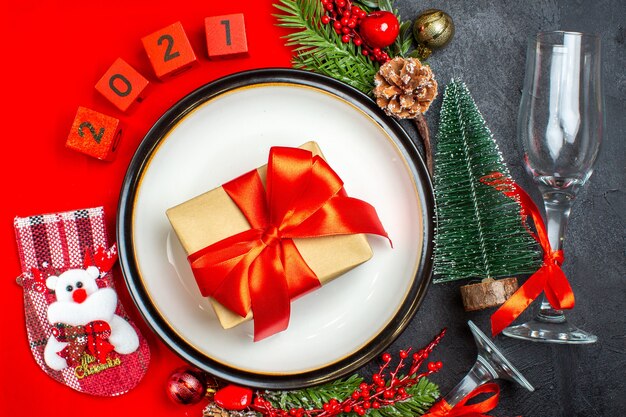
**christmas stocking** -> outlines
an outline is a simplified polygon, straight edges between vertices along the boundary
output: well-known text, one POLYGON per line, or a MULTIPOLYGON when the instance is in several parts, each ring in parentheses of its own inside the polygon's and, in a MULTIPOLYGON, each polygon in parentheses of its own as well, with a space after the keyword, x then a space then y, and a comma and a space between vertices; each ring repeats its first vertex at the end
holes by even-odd
POLYGON ((52 378, 78 391, 98 396, 112 396, 122 394, 136 386, 146 372, 150 355, 147 343, 135 325, 130 322, 117 296, 113 283, 111 270, 117 259, 116 246, 108 248, 102 207, 15 219, 14 225, 23 274, 17 280, 23 286, 25 319, 30 346, 36 362, 52 378))

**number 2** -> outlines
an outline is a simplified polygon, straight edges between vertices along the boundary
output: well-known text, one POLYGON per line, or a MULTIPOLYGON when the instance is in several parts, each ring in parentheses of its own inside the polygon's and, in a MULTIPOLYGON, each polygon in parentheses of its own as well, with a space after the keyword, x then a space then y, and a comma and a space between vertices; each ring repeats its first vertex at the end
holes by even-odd
POLYGON ((163 42, 167 43, 165 52, 164 57, 164 63, 170 60, 180 56, 180 53, 177 51, 172 54, 172 50, 174 43, 174 38, 168 34, 161 35, 156 43, 160 46, 163 42))
POLYGON ((230 24, 230 20, 224 20, 220 21, 220 23, 225 26, 226 44, 227 46, 231 46, 231 35, 230 24))
POLYGON ((105 127, 101 127, 97 134, 96 131, 94 127, 90 122, 86 121, 80 124, 78 129, 78 133, 80 137, 84 137, 86 133, 82 130, 84 129, 88 129, 91 135, 98 144, 99 144, 105 131, 105 127))

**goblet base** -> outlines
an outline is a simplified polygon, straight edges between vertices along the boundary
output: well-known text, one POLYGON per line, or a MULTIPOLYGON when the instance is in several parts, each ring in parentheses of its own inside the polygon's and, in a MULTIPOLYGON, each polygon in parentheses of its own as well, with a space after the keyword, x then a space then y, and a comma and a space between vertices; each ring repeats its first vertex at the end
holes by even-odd
POLYGON ((534 388, 530 383, 509 361, 488 337, 470 320, 468 323, 476 344, 478 352, 476 361, 470 370, 463 378, 443 399, 446 403, 453 407, 458 404, 468 395, 481 385, 497 379, 504 379, 518 383, 523 387, 532 392, 534 388))
POLYGON ((557 322, 542 320, 540 316, 521 325, 506 327, 502 333, 509 337, 530 341, 547 343, 570 344, 591 344, 597 342, 597 336, 578 328, 564 319, 563 321, 557 322))
POLYGON ((478 349, 477 365, 482 365, 488 372, 491 378, 489 379, 504 379, 515 382, 530 391, 534 391, 534 387, 500 351, 492 341, 470 320, 468 323, 478 349))

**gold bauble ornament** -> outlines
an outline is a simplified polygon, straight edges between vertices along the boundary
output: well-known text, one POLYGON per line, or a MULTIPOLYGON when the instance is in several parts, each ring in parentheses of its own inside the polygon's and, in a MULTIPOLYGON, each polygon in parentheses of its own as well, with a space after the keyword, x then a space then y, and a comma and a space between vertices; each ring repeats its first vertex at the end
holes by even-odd
POLYGON ((428 9, 421 13, 414 22, 413 31, 414 36, 418 44, 418 51, 421 58, 425 60, 434 50, 442 48, 449 43, 453 36, 455 31, 455 27, 452 19, 448 14, 441 10, 435 9, 428 9))

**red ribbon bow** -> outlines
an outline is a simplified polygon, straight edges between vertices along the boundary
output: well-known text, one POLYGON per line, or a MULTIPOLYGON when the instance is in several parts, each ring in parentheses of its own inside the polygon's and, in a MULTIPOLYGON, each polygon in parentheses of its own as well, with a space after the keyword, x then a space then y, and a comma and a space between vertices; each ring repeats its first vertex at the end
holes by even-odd
POLYGON ((99 363, 105 363, 108 355, 115 347, 107 341, 111 334, 111 330, 109 325, 106 321, 97 320, 84 325, 74 326, 58 323, 53 330, 53 334, 58 341, 69 343, 61 351, 57 353, 62 358, 67 359, 68 363, 72 366, 78 365, 84 352, 86 351, 97 359, 99 363))
POLYGON ((476 388, 460 402, 456 406, 452 406, 443 399, 434 404, 430 409, 428 413, 421 417, 491 417, 484 413, 491 411, 498 405, 500 387, 495 383, 487 383, 476 388), (467 402, 482 394, 494 394, 480 402, 469 405, 466 405, 467 402))
POLYGON ((514 199, 519 202, 523 222, 528 231, 541 246, 544 253, 543 266, 530 277, 526 281, 491 317, 492 331, 494 337, 511 323, 544 291, 549 302, 553 308, 561 310, 573 308, 575 303, 574 295, 570 285, 561 267, 564 258, 562 250, 553 251, 549 242, 546 226, 537 207, 529 195, 514 182, 499 173, 494 173, 481 178, 481 182, 493 187, 502 192, 508 197, 514 199), (532 217, 537 233, 531 231, 525 222, 528 215, 532 217))
POLYGON ((254 316, 255 342, 287 328, 290 312, 290 300, 320 286, 320 281, 301 256, 292 239, 358 233, 371 233, 388 237, 373 207, 364 201, 348 197, 343 188, 343 182, 324 160, 308 151, 295 148, 274 147, 270 150, 265 190, 258 172, 254 170, 224 185, 224 189, 239 208, 249 222, 251 229, 222 240, 191 254, 188 258, 201 293, 214 298, 227 308, 244 317, 252 310, 254 316))

